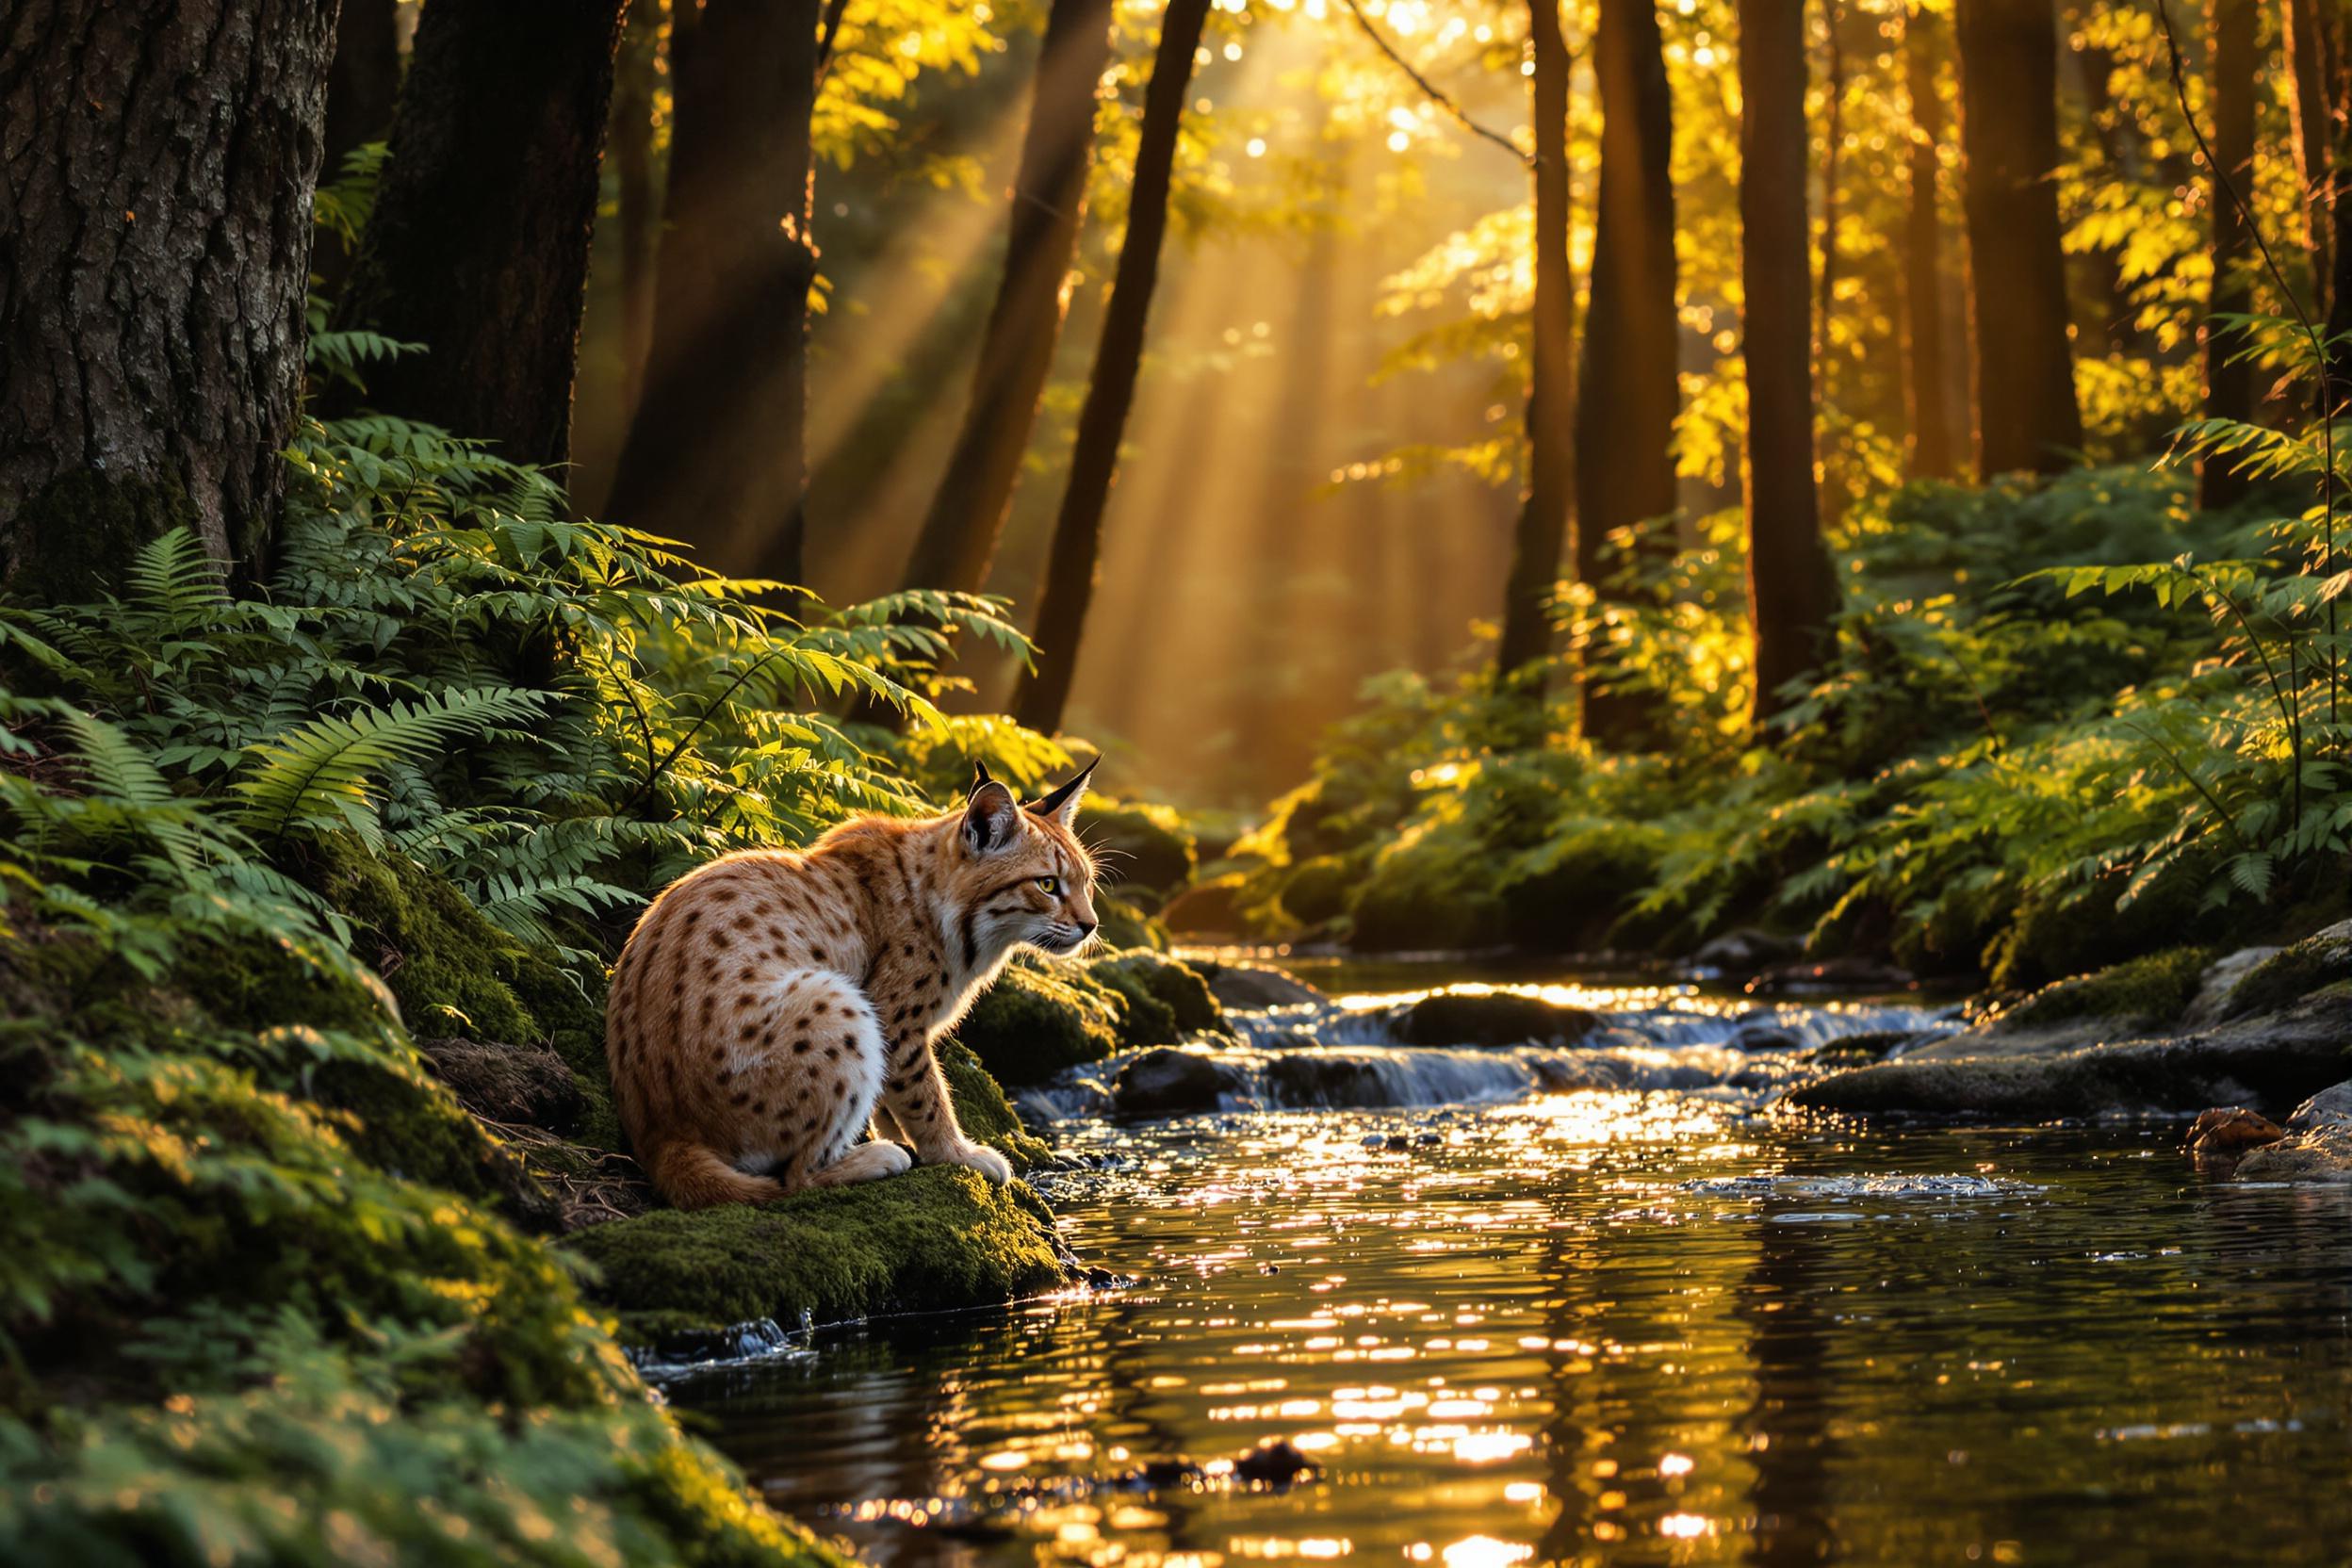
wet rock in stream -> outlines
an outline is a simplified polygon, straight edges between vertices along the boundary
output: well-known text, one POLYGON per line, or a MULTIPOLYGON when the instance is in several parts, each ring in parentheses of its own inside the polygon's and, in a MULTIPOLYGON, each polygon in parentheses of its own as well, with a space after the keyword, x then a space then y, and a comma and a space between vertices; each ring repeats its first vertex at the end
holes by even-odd
POLYGON ((1109 1090, 1116 1115, 1139 1119, 1171 1116, 1217 1109, 1228 1097, 1249 1098, 1251 1086, 1249 1073, 1242 1067, 1203 1053, 1157 1047, 1136 1055, 1120 1068, 1109 1090))
POLYGON ((1579 1040, 1593 1031, 1599 1021, 1592 1011, 1516 992, 1439 991, 1410 1004, 1396 1019, 1393 1032, 1400 1043, 1421 1046, 1496 1046, 1536 1042, 1558 1044, 1579 1040))
POLYGON ((2280 1137, 2250 1151, 2238 1162, 2233 1174, 2240 1181, 2352 1183, 2352 1080, 2320 1091, 2302 1102, 2289 1117, 2280 1137))

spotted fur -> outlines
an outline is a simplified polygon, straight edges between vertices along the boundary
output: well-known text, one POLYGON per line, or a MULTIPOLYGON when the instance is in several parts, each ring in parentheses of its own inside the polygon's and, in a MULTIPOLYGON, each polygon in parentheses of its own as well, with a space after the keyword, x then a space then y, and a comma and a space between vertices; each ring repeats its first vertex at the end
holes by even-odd
POLYGON ((1011 1175, 1003 1155, 970 1140, 959 1126, 932 1048, 1020 946, 1074 953, 1094 936, 1093 862, 1071 830, 1086 774, 1026 808, 983 771, 963 808, 925 821, 866 817, 837 827, 806 853, 758 851, 727 856, 678 880, 647 908, 623 951, 611 985, 606 1044, 620 1116, 639 1159, 665 1197, 681 1209, 773 1199, 796 1190, 889 1177, 918 1162, 966 1164, 1001 1184, 1011 1175))

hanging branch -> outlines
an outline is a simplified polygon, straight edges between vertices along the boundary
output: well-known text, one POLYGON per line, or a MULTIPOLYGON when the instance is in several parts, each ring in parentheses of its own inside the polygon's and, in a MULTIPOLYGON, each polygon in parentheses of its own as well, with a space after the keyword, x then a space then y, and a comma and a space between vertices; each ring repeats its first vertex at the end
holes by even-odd
POLYGON ((1475 121, 1457 102, 1431 82, 1389 41, 1361 8, 1358 0, 1342 0, 1356 23, 1377 48, 1416 86, 1423 95, 1470 132, 1503 148, 1527 167, 1536 167, 1537 159, 1520 148, 1514 140, 1475 121))
MULTIPOLYGON (((2322 411, 2324 542, 2324 574, 2334 575, 2336 560, 2336 466, 2334 425, 2343 409, 2333 384, 2325 339, 2287 280, 2267 241, 2258 216, 2215 155, 2190 106, 2181 51, 2166 8, 2161 4, 2154 8, 2164 40, 2172 85, 2184 121, 2217 186, 2241 214, 2268 272, 2309 342, 2320 382, 2322 411)), ((2328 701, 2330 725, 2337 721, 2341 673, 2335 643, 2338 633, 2338 609, 2335 597, 2327 600, 2328 701)))
POLYGON ((822 21, 816 57, 815 78, 820 88, 824 83, 836 50, 848 0, 827 0, 822 21))

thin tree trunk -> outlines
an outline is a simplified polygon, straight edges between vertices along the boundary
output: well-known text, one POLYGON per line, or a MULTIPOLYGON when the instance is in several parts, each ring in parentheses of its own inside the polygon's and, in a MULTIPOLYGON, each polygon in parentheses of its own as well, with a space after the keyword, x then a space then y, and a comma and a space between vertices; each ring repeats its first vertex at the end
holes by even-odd
MULTIPOLYGON (((2205 390, 2204 416, 2209 419, 2246 422, 2253 414, 2253 366, 2241 355, 2246 345, 2242 330, 2214 318, 2246 313, 2253 307, 2248 270, 2253 255, 2252 235, 2240 201, 2251 201, 2256 111, 2257 15, 2254 0, 2212 0, 2209 29, 2212 146, 2219 167, 2209 172, 2212 277, 2209 288, 2209 318, 2202 331, 2205 390)), ((2230 454, 2210 454, 2200 465, 2199 504, 2210 509, 2227 506, 2243 498, 2250 483, 2244 465, 2230 454)))
POLYGON ((1004 270, 983 340, 962 426, 910 555, 905 586, 978 592, 986 582, 1054 351, 1065 302, 1063 291, 1080 233, 1099 83, 1110 59, 1110 0, 1053 0, 1037 67, 1032 105, 1010 205, 1004 270))
POLYGON ((607 512, 614 520, 694 545, 709 565, 798 585, 804 580, 808 298, 815 274, 810 117, 814 102, 819 0, 710 0, 675 12, 671 46, 675 118, 645 394, 624 444, 607 512))
POLYGON ((1037 662, 1019 681, 1013 712, 1021 725, 1050 735, 1061 727, 1095 581, 1103 514, 1116 475, 1119 449, 1133 400, 1167 224, 1172 169, 1191 75, 1211 0, 1168 0, 1149 84, 1132 180, 1128 220, 1070 462, 1070 474, 1058 514, 1037 619, 1037 662))
MULTIPOLYGON (((1823 0, 1827 57, 1825 78, 1825 139, 1822 164, 1822 202, 1814 349, 1817 399, 1821 407, 1836 407, 1833 337, 1835 296, 1838 271, 1837 234, 1847 69, 1839 29, 1841 8, 1838 0, 1823 0)), ((1838 466, 1838 433, 1817 414, 1815 421, 1820 508, 1824 525, 1835 528, 1842 514, 1844 499, 1838 466)))
POLYGON ((2311 287, 2311 304, 2315 315, 2328 309, 2327 292, 2330 275, 2330 242, 2335 177, 2332 152, 2330 38, 2321 20, 2322 6, 2338 0, 2284 0, 2281 10, 2283 50, 2289 69, 2280 76, 2282 91, 2295 128, 2294 151, 2306 223, 2306 250, 2311 287))
POLYGON ((1910 423, 1910 472, 1914 478, 1949 479, 1956 469, 1947 389, 1949 379, 1943 324, 1942 226, 1938 193, 1939 150, 1944 137, 1943 109, 1936 85, 1936 70, 1941 52, 1936 18, 1915 3, 1906 11, 1903 45, 1911 126, 1908 217, 1903 262, 1909 355, 1906 368, 1910 423))
POLYGON ((1986 476, 2021 469, 2048 473, 2070 467, 2083 436, 2073 381, 2066 286, 2053 174, 2058 159, 2055 23, 2050 0, 1956 0, 1956 33, 1961 65, 1964 200, 1971 259, 1972 319, 1976 351, 1980 467, 1986 476))
POLYGON ((2328 213, 2329 268, 2326 294, 2326 338, 2328 345, 2322 398, 2333 413, 2352 400, 2352 36, 2348 36, 2345 0, 2321 0, 2318 9, 2317 45, 2326 64, 2325 87, 2332 141, 2328 213))
POLYGON ((520 462, 557 466, 567 460, 572 388, 617 37, 625 0, 433 0, 423 8, 390 140, 390 158, 338 318, 427 348, 374 368, 366 400, 377 408, 494 442, 497 454, 520 462))
POLYGON ((302 368, 304 296, 326 91, 337 14, 332 0, 227 0, 206 7, 90 0, 15 0, 0 25, 0 139, 8 172, 0 188, 0 581, 31 599, 80 595, 113 576, 139 545, 174 525, 188 525, 216 559, 257 568, 283 493, 283 448, 293 431, 302 368))
POLYGON ((1756 722, 1759 727, 1785 704, 1779 689, 1818 666, 1838 604, 1838 586, 1820 531, 1813 453, 1814 392, 1810 368, 1810 244, 1806 208, 1808 146, 1805 105, 1807 74, 1803 11, 1786 0, 1739 0, 1739 75, 1743 106, 1740 133, 1743 355, 1748 391, 1746 500, 1749 598, 1753 632, 1756 722))
POLYGON ((635 0, 626 22, 617 58, 609 140, 618 187, 620 331, 622 417, 632 418, 641 400, 653 332, 655 271, 661 220, 654 171, 653 101, 659 57, 662 8, 658 0, 635 0))
POLYGON ((392 126, 400 83, 400 60, 395 0, 348 0, 341 7, 325 107, 323 174, 332 179, 348 155, 365 143, 384 139, 392 126))
MULTIPOLYGON (((1577 574, 1599 592, 1613 574, 1607 543, 1612 534, 1670 519, 1677 507, 1672 428, 1678 409, 1675 214, 1672 177, 1672 105, 1655 0, 1601 0, 1593 43, 1594 72, 1602 112, 1597 211, 1585 342, 1575 415, 1575 477, 1577 574)), ((1609 693, 1588 678, 1583 694, 1583 729, 1590 739, 1622 748, 1653 743, 1657 704, 1645 696, 1609 693)), ((1665 541, 1642 539, 1634 553, 1672 548, 1671 529, 1665 541)))
POLYGON ((1530 97, 1536 160, 1532 173, 1535 254, 1529 386, 1526 413, 1529 475, 1514 533, 1497 657, 1498 674, 1506 678, 1549 653, 1554 642, 1550 597, 1560 576, 1572 500, 1575 416, 1573 402, 1575 301, 1568 245, 1571 194, 1567 139, 1571 61, 1560 20, 1558 0, 1529 0, 1532 72, 1530 97))

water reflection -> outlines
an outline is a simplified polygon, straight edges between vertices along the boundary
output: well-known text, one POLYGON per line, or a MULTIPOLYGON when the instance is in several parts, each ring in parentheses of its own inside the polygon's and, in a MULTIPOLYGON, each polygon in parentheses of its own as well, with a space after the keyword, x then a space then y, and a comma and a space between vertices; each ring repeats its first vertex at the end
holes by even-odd
POLYGON ((817 1357, 675 1392, 779 1505, 905 1568, 1047 1562, 1170 1568, 1330 1560, 1505 1568, 1520 1563, 2339 1562, 2352 1520, 2342 1463, 2352 1423, 2352 1194, 2211 1187, 2178 1164, 2171 1127, 2015 1132, 1825 1130, 1750 1119, 1715 1102, 1596 1091, 1460 1113, 1269 1113, 1126 1133, 1097 1126, 1074 1137, 1121 1161, 1054 1194, 1080 1250, 1141 1282, 1116 1295, 824 1333, 817 1357), (1303 1448, 1320 1474, 1288 1489, 1248 1484, 1231 1462, 1278 1437, 1303 1448), (1401 1131, 1441 1139, 1394 1153, 1363 1139, 1401 1131), (1919 1173, 1982 1179, 1920 1184, 1870 1180, 1919 1173))

